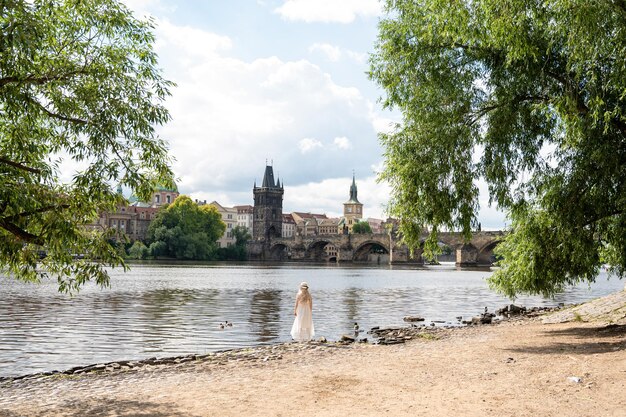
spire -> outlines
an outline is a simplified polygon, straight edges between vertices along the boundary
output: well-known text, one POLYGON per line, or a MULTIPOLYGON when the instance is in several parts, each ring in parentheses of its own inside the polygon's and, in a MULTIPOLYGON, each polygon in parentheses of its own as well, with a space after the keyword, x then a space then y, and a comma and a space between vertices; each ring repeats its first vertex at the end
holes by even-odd
POLYGON ((357 194, 358 193, 355 179, 355 175, 353 171, 353 181, 350 188, 350 198, 348 202, 346 203, 353 203, 362 204, 358 201, 357 194))
POLYGON ((355 175, 353 171, 353 180, 352 184, 350 188, 350 200, 353 201, 358 202, 357 193, 357 188, 355 180, 355 175))
POLYGON ((266 165, 266 168, 262 184, 262 187, 267 188, 275 188, 277 187, 274 180, 273 170, 272 166, 266 165))

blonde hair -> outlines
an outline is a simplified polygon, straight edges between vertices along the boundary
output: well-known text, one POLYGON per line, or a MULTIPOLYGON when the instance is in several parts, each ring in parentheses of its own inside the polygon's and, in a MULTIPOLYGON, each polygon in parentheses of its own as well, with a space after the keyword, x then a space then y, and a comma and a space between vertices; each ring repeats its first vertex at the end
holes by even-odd
POLYGON ((299 290, 296 298, 304 302, 307 302, 312 300, 312 298, 308 290, 308 285, 306 282, 302 282, 299 287, 299 290))

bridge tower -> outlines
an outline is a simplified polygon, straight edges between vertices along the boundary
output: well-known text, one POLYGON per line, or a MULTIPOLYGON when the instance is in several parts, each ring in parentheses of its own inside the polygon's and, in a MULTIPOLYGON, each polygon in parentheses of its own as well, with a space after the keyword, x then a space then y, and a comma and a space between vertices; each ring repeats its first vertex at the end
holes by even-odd
POLYGON ((253 189, 254 200, 253 217, 253 240, 269 240, 272 238, 280 238, 282 235, 282 209, 284 189, 279 179, 275 182, 272 166, 266 165, 263 181, 261 186, 257 188, 256 180, 253 189))
POLYGON ((363 204, 358 201, 357 194, 357 188, 355 180, 355 176, 353 172, 353 180, 352 184, 350 188, 350 199, 344 203, 344 211, 343 215, 345 220, 345 225, 351 233, 354 224, 363 218, 363 204))

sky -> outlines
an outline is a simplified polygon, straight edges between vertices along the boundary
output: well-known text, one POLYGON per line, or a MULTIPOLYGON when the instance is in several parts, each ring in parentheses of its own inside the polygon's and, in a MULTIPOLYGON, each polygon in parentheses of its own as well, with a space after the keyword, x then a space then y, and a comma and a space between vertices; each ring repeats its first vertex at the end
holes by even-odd
MULTIPOLYGON (((341 217, 354 174, 365 217, 386 218, 385 206, 389 199, 390 187, 377 181, 377 174, 383 167, 383 153, 377 134, 389 130, 391 124, 400 120, 397 114, 382 110, 378 100, 384 93, 367 77, 369 55, 373 50, 377 35, 377 24, 383 12, 379 0, 123 0, 138 15, 154 19, 156 40, 155 47, 164 76, 177 84, 165 105, 171 111, 172 121, 159 129, 159 135, 168 141, 180 192, 198 200, 217 201, 224 206, 253 204, 252 185, 261 183, 266 163, 273 166, 274 174, 285 185, 283 212, 325 213, 330 217, 341 217)), ((481 211, 479 216, 483 229, 498 229, 504 227, 504 215, 487 206, 485 187, 481 183, 481 211)))

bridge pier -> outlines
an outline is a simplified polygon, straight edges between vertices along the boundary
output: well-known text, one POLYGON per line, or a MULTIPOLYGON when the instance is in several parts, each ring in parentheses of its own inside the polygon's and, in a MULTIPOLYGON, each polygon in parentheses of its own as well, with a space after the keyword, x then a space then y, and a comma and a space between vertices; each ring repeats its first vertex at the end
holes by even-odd
POLYGON ((467 244, 467 243, 456 249, 456 266, 478 266, 478 249, 471 244, 467 244))
POLYGON ((393 246, 390 251, 389 260, 389 264, 415 263, 413 264, 423 265, 424 263, 422 256, 423 250, 420 248, 415 250, 412 256, 408 247, 404 246, 393 246))

